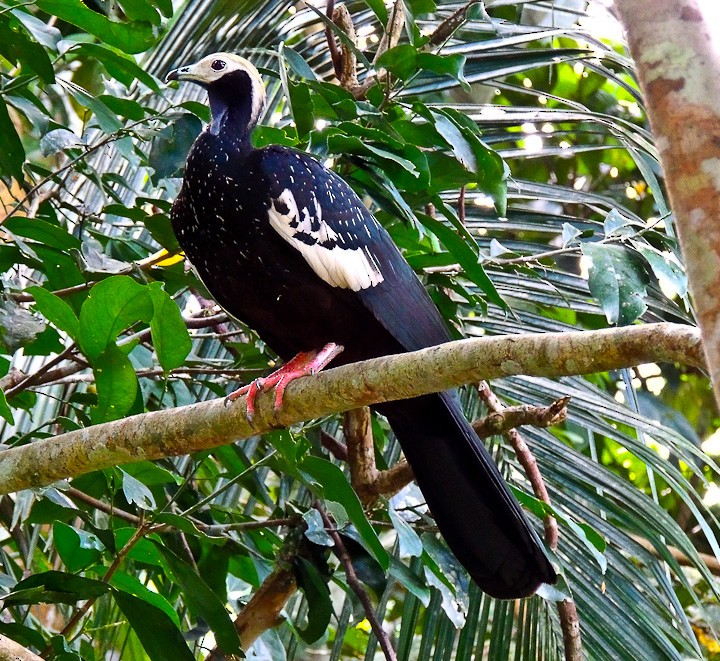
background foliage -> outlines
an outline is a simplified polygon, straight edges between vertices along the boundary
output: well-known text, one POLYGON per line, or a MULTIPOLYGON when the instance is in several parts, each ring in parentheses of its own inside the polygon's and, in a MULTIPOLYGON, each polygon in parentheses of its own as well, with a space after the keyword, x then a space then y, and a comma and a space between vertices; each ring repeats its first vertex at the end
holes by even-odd
MULTIPOLYGON (((462 26, 439 45, 428 40, 461 3, 409 0, 401 43, 372 64, 389 10, 380 0, 348 3, 358 34, 359 71, 384 68, 391 74, 358 100, 334 83, 321 14, 292 2, 172 0, 70 1, 0 2, 0 121, 3 297, 0 306, 3 444, 16 446, 83 426, 217 396, 265 371, 273 357, 251 332, 218 315, 201 284, 179 259, 157 261, 156 250, 178 251, 168 219, 187 150, 209 115, 200 90, 161 84, 167 71, 217 50, 237 50, 260 66, 268 79, 268 109, 254 142, 287 144, 310 151, 340 172, 366 198, 427 284, 432 296, 458 336, 585 329, 657 320, 693 323, 685 279, 658 166, 632 69, 622 47, 599 30, 597 2, 506 2, 472 3, 462 26), (32 376, 21 381, 11 366, 32 376)), ((569 422, 555 428, 523 430, 540 466, 562 526, 556 560, 564 576, 557 589, 518 604, 490 600, 473 587, 431 529, 412 487, 370 512, 362 512, 341 464, 322 447, 322 435, 342 436, 335 418, 180 459, 118 467, 0 500, 0 586, 4 595, 0 634, 62 658, 198 658, 216 642, 229 651, 239 644, 230 620, 282 558, 293 560, 301 589, 286 606, 284 623, 262 635, 251 652, 266 659, 304 658, 310 648, 335 658, 375 656, 378 647, 311 504, 320 497, 334 516, 401 658, 561 658, 562 641, 553 600, 570 593, 577 603, 587 657, 615 659, 689 658, 718 653, 712 630, 717 614, 717 583, 698 551, 718 555, 714 497, 718 468, 699 446, 718 425, 706 377, 692 369, 654 365, 635 370, 557 380, 517 377, 492 384, 507 403, 546 404, 570 394, 569 422), (667 546, 682 550, 692 567, 680 567, 667 546), (88 598, 96 599, 86 613, 77 609, 88 598), (149 535, 148 524, 167 524, 149 535)), ((492 449, 530 512, 542 513, 513 455, 498 438, 492 449)), ((395 462, 400 451, 382 419, 373 425, 380 468, 395 462)), ((476 395, 466 392, 467 415, 482 414, 476 395)))

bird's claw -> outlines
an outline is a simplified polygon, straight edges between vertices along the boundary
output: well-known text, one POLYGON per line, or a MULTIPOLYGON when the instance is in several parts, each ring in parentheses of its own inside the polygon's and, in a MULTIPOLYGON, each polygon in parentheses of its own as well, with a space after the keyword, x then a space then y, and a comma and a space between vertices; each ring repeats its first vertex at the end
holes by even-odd
POLYGON ((315 374, 322 370, 326 365, 342 351, 343 347, 334 343, 329 343, 318 352, 302 352, 267 377, 261 377, 242 387, 226 396, 225 401, 226 406, 246 394, 246 417, 252 427, 255 413, 255 402, 258 395, 275 388, 274 409, 275 414, 279 413, 282 407, 285 390, 292 381, 303 376, 315 374))

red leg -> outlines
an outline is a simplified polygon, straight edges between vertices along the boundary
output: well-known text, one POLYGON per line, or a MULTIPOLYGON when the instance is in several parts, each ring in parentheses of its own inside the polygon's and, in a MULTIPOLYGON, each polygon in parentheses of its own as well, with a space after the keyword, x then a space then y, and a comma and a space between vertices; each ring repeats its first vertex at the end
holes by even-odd
POLYGON ((279 369, 268 376, 259 378, 247 385, 229 394, 226 399, 226 403, 234 401, 242 396, 247 394, 247 417, 251 423, 255 412, 255 401, 258 394, 266 392, 275 387, 275 410, 277 411, 281 408, 285 389, 290 382, 298 378, 319 372, 334 358, 342 351, 343 347, 334 343, 328 343, 318 352, 302 352, 286 363, 279 369))

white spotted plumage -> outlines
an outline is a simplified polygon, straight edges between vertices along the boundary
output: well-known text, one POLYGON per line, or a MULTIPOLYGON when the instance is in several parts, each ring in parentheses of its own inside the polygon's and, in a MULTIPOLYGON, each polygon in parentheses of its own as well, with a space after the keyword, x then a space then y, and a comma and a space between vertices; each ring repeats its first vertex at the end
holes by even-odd
POLYGON ((358 291, 376 286, 385 280, 376 261, 366 249, 342 247, 339 243, 345 243, 344 238, 322 219, 322 208, 316 196, 312 194, 315 209, 304 207, 300 210, 291 190, 286 189, 271 203, 268 214, 270 224, 289 244, 299 251, 308 264, 319 277, 332 286, 358 291), (298 233, 311 239, 313 243, 308 243, 298 238, 298 233))

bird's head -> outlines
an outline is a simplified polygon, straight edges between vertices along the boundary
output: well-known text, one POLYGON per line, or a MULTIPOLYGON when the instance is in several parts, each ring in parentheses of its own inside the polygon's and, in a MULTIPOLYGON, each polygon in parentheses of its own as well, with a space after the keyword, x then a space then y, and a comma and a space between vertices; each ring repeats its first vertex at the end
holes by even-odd
POLYGON ((249 132, 258 121, 265 105, 265 89, 259 72, 248 60, 232 53, 220 53, 210 54, 195 63, 180 67, 170 72, 166 78, 166 83, 175 80, 192 82, 205 88, 208 92, 213 119, 210 130, 216 133, 229 122, 237 129, 249 132))

